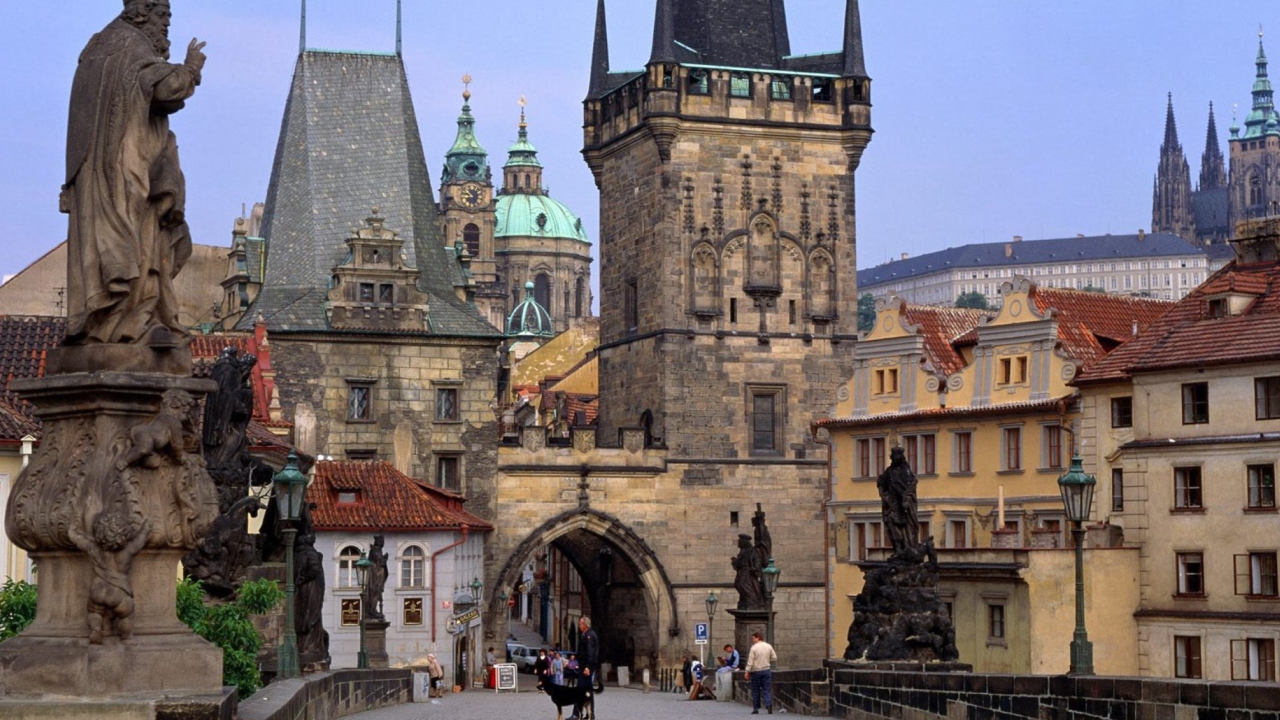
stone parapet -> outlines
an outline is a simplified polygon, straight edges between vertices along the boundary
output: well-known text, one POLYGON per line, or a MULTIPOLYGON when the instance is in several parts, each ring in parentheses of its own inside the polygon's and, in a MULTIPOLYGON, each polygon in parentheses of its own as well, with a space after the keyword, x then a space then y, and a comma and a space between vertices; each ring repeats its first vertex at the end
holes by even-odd
POLYGON ((410 702, 412 693, 412 672, 408 670, 342 670, 275 682, 265 688, 240 706, 238 720, 295 720, 299 718, 337 718, 410 702))

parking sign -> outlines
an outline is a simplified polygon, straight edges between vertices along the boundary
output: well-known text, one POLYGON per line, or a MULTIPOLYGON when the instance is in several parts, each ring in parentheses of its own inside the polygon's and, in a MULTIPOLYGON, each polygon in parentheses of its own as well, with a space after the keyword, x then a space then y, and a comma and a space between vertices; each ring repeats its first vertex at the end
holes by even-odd
POLYGON ((704 645, 708 644, 708 623, 695 623, 694 628, 695 640, 695 644, 700 645, 704 645))

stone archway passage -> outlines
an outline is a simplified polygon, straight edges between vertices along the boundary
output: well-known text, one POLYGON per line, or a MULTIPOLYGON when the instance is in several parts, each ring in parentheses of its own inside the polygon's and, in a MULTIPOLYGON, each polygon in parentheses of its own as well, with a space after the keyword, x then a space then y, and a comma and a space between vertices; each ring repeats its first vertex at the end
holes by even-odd
MULTIPOLYGON (((522 570, 547 547, 554 547, 567 558, 582 579, 602 641, 604 661, 636 667, 655 667, 666 642, 679 634, 675 596, 666 572, 651 547, 637 534, 615 517, 592 509, 581 508, 564 513, 549 520, 527 536, 509 556, 497 577, 498 587, 513 587, 520 582, 522 570)), ((493 628, 505 635, 509 616, 499 599, 490 599, 489 614, 493 628)))

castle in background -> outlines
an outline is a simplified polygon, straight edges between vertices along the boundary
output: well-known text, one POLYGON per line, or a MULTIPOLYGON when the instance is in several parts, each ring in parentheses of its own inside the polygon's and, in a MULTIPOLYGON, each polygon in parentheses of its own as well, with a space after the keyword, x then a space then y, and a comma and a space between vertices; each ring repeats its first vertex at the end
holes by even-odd
POLYGON ((1242 129, 1234 117, 1229 132, 1229 171, 1220 147, 1212 102, 1210 106, 1205 149, 1201 158, 1199 182, 1193 191, 1188 163, 1178 136, 1171 94, 1168 103, 1164 138, 1153 193, 1152 233, 1172 233, 1190 242, 1203 245, 1223 245, 1231 238, 1236 222, 1275 214, 1280 208, 1280 116, 1275 109, 1273 88, 1268 76, 1268 62, 1260 34, 1252 106, 1242 129))

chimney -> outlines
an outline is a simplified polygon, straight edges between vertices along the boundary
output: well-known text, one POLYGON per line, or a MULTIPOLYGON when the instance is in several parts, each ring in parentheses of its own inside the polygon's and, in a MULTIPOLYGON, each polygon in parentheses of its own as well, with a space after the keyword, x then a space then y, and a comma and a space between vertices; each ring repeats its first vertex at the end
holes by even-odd
POLYGON ((901 260, 905 261, 909 259, 910 256, 909 253, 901 253, 901 260))
POLYGON ((1019 235, 1015 235, 1013 238, 1013 242, 1018 243, 1022 242, 1023 240, 1023 236, 1019 235))
MULTIPOLYGON (((1013 255, 1013 245, 1010 243, 1006 243, 1005 248, 1005 257, 1010 259, 1013 255)), ((1015 240, 1020 240, 1020 238, 1015 238, 1015 240)))
POLYGON ((1082 239, 1086 237, 1083 233, 1077 233, 1077 238, 1082 239))
POLYGON ((1138 238, 1139 242, 1145 241, 1146 233, 1144 229, 1140 228, 1138 231, 1138 238))

